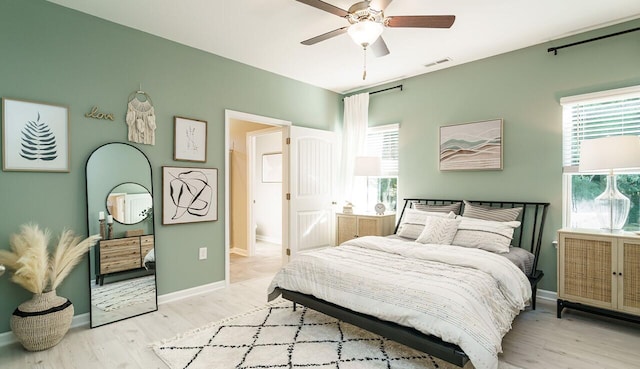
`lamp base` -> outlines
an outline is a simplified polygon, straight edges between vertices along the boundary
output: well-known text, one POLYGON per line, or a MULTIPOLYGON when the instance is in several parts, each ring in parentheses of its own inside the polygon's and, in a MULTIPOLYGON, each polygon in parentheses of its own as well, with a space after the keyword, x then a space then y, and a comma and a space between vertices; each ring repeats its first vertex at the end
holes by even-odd
POLYGON ((630 208, 630 199, 617 190, 617 183, 615 175, 609 174, 607 177, 607 184, 604 192, 595 199, 598 218, 602 229, 618 230, 622 229, 626 223, 630 208))

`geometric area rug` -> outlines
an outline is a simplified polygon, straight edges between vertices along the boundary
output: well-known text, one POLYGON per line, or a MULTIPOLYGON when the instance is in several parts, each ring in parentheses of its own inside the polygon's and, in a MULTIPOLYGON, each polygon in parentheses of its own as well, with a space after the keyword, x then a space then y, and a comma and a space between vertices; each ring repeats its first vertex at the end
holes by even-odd
MULTIPOLYGON (((428 355, 302 306, 293 311, 291 302, 280 300, 250 312, 202 327, 152 345, 153 351, 172 369, 202 369, 206 368, 227 369, 308 368, 323 369, 450 369, 458 367, 428 355)), ((506 363, 500 363, 500 368, 516 368, 506 363)), ((465 369, 474 367, 469 362, 465 369)))

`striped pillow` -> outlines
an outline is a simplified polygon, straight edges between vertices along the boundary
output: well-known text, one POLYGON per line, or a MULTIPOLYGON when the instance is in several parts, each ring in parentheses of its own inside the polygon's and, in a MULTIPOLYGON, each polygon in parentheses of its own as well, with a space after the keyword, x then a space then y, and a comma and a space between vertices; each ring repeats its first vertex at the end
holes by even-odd
POLYGON ((515 228, 519 227, 521 223, 519 221, 501 222, 490 221, 465 217, 457 217, 461 222, 458 226, 457 231, 451 245, 473 248, 477 248, 496 253, 505 253, 509 252, 509 248, 515 228))
POLYGON ((473 218, 491 221, 504 222, 509 222, 517 220, 522 210, 522 207, 514 208, 496 208, 483 206, 472 204, 465 200, 464 201, 465 205, 464 210, 462 215, 465 217, 473 218))
POLYGON ((459 202, 446 205, 430 205, 413 202, 412 207, 415 209, 423 211, 435 212, 446 213, 452 212, 457 215, 461 214, 460 213, 461 203, 459 202))

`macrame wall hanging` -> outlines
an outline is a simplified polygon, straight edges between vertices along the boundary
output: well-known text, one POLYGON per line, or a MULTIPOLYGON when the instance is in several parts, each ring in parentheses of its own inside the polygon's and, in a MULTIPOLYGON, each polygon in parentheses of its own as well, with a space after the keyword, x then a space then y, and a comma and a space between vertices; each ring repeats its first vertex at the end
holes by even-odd
POLYGON ((130 94, 128 98, 128 105, 126 117, 126 122, 128 126, 128 141, 151 145, 155 145, 155 134, 156 124, 154 108, 150 96, 144 92, 139 90, 130 94))

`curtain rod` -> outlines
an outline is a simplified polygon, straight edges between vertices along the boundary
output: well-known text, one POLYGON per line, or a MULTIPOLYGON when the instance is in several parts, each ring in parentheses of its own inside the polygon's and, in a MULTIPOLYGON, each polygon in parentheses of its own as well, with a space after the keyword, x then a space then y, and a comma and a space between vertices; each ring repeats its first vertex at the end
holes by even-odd
POLYGON ((628 33, 638 31, 640 30, 640 27, 636 27, 638 28, 635 28, 606 35, 589 39, 560 46, 556 47, 548 48, 547 52, 554 52, 554 55, 557 55, 559 49, 561 49, 578 45, 603 39, 628 33))
MULTIPOLYGON (((403 85, 401 84, 399 85, 398 85, 380 90, 376 91, 369 92, 369 95, 373 95, 379 93, 389 91, 389 90, 400 89, 400 91, 403 91, 403 85)), ((344 101, 344 97, 342 100, 344 101)), ((352 96, 351 94, 350 96, 352 96)))
POLYGON ((403 86, 402 84, 400 85, 395 86, 380 90, 371 92, 369 92, 369 95, 372 95, 383 92, 396 89, 400 89, 400 91, 403 91, 403 86))

